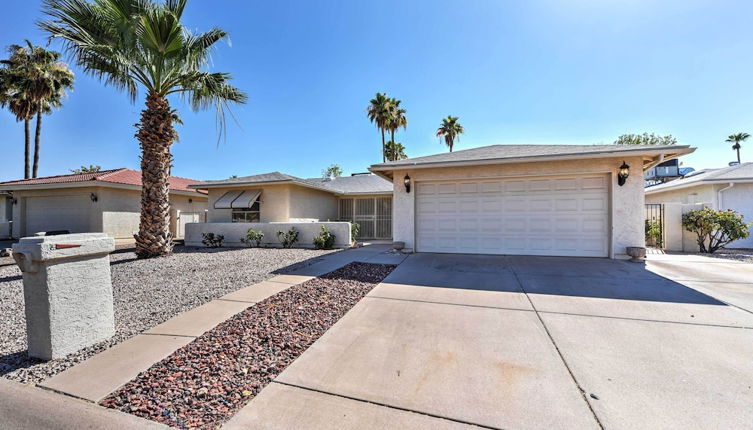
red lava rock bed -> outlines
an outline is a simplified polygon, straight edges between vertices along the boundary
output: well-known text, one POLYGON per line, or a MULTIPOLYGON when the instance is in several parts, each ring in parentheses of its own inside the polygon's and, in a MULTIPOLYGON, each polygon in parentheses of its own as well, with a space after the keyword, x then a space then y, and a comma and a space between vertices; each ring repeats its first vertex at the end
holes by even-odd
POLYGON ((256 395, 395 268, 391 265, 360 263, 352 263, 335 271, 291 287, 260 302, 222 323, 152 367, 100 402, 104 406, 180 428, 217 428, 234 414, 256 395))

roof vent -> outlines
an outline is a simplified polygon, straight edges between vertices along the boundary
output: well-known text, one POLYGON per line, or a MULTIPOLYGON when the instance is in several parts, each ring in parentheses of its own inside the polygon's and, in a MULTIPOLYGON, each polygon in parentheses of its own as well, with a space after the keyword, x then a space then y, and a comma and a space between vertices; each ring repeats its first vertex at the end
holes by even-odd
POLYGON ((373 173, 369 172, 362 172, 360 173, 352 173, 351 176, 359 176, 370 175, 373 173))

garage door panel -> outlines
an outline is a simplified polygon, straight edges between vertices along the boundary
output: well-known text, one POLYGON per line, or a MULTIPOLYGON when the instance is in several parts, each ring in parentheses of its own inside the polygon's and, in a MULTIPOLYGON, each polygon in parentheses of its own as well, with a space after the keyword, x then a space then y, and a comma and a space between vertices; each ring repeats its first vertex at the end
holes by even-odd
POLYGON ((39 232, 58 230, 68 230, 73 233, 89 232, 89 209, 92 204, 88 194, 79 194, 81 195, 60 196, 28 197, 26 203, 26 234, 30 235, 39 232))
POLYGON ((608 256, 608 182, 605 176, 575 177, 551 179, 519 179, 480 181, 462 181, 455 183, 417 183, 416 209, 417 250, 424 252, 453 252, 502 254, 608 256))

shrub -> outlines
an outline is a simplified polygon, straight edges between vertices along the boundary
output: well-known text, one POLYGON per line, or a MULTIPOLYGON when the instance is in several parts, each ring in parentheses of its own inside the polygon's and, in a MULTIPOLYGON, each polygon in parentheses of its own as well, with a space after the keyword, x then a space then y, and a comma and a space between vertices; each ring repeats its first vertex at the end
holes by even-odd
POLYGON ((222 247, 224 239, 224 235, 216 235, 213 233, 202 233, 202 243, 207 247, 213 248, 217 248, 222 247))
POLYGON ((241 238, 240 241, 250 247, 258 247, 261 245, 264 235, 262 232, 258 232, 252 229, 248 229, 247 233, 245 238, 241 238))
POLYGON ((682 224, 685 229, 697 235, 697 242, 702 253, 712 253, 732 242, 739 239, 743 239, 749 237, 749 229, 753 223, 746 224, 743 219, 743 216, 732 210, 718 211, 708 208, 704 208, 699 210, 693 210, 683 214, 682 220, 682 224))
POLYGON ((655 245, 660 247, 663 246, 662 239, 662 231, 660 221, 656 220, 645 219, 645 237, 647 244, 651 245, 655 245))
POLYGON ((276 234, 278 239, 280 242, 283 248, 291 248, 298 240, 298 232, 293 226, 286 232, 278 231, 276 234))
POLYGON ((313 243, 316 249, 330 249, 334 246, 335 240, 335 236, 326 226, 322 226, 320 234, 313 239, 313 243))
POLYGON ((357 238, 360 232, 360 226, 358 223, 352 222, 351 223, 351 236, 353 241, 355 241, 357 238))

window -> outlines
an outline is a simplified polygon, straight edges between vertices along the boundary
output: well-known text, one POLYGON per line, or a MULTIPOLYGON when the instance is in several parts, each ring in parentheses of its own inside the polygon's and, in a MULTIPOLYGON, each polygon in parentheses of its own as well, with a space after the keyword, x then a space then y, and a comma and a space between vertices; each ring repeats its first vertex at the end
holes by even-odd
POLYGON ((260 202, 257 200, 252 204, 250 208, 236 209, 232 209, 232 222, 260 222, 260 202))

